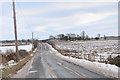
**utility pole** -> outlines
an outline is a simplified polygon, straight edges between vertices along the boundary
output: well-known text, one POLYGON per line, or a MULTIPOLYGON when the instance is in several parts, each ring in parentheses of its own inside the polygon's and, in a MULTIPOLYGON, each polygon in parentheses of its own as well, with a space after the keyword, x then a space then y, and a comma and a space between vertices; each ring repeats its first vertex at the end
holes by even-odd
POLYGON ((33 31, 32 33, 32 52, 33 50, 33 31))
POLYGON ((18 63, 19 60, 19 56, 18 58, 19 53, 18 55, 19 52, 18 51, 18 47, 17 34, 17 28, 16 19, 15 6, 15 1, 13 0, 13 14, 14 26, 15 39, 16 52, 16 56, 17 54, 16 59, 18 63))

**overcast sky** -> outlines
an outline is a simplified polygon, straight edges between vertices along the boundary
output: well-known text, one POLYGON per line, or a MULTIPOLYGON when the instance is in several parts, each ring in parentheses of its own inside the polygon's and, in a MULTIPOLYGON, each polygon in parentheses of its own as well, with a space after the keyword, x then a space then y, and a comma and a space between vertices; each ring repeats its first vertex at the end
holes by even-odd
MULTIPOLYGON (((102 35, 101 36, 105 35, 114 36, 118 35, 118 3, 116 2, 16 2, 16 7, 17 21, 18 39, 30 39, 31 37, 32 32, 34 32, 34 37, 37 38, 41 39, 45 39, 49 38, 49 35, 53 35, 54 36, 58 34, 65 33, 71 33, 80 34, 83 30, 90 36, 97 36, 98 33, 102 35)), ((2 28, 0 32, 1 35, 2 33, 2 37, 0 37, 0 40, 3 40, 14 39, 14 32, 13 19, 12 8, 12 4, 11 2, 7 2, 2 5, 2 20, 0 23, 0 28, 2 25, 2 28)))

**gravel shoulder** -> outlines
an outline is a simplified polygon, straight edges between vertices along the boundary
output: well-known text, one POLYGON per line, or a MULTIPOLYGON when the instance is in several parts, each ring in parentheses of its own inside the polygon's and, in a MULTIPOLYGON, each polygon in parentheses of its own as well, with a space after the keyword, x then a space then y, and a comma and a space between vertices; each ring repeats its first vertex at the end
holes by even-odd
POLYGON ((12 78, 25 78, 28 72, 32 67, 32 65, 35 55, 33 58, 24 65, 22 69, 20 69, 17 73, 12 76, 12 78))

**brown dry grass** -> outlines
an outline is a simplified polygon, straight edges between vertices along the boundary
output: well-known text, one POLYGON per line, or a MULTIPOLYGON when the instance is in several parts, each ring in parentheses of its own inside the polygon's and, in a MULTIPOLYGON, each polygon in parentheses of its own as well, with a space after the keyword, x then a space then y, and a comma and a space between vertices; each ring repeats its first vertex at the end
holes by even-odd
POLYGON ((10 75, 8 74, 14 74, 24 66, 32 57, 30 56, 28 57, 27 57, 22 61, 18 62, 18 64, 13 66, 9 68, 3 69, 2 74, 2 78, 10 78, 10 75))
POLYGON ((97 62, 104 63, 105 63, 105 61, 99 61, 97 62))
MULTIPOLYGON (((2 78, 10 78, 10 75, 8 74, 13 74, 17 73, 17 71, 21 69, 28 61, 32 59, 33 56, 28 56, 26 57, 25 58, 25 59, 21 61, 18 62, 17 65, 11 66, 13 67, 7 68, 2 70, 2 78)), ((39 50, 37 49, 35 53, 39 50)), ((35 55, 35 54, 34 53, 34 55, 35 55)))
POLYGON ((114 52, 112 53, 107 53, 110 54, 120 54, 120 52, 114 52))

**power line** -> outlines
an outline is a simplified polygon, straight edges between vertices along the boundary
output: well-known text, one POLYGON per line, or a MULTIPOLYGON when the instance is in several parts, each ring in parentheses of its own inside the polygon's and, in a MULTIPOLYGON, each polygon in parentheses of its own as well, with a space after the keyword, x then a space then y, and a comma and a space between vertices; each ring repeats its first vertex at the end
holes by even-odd
MULTIPOLYGON (((22 19, 23 24, 22 22, 23 26, 29 26, 28 21, 26 18, 26 16, 25 16, 23 11, 24 9, 23 10, 21 6, 18 2, 17 4, 18 12, 20 15, 22 19)), ((26 33, 25 35, 27 35, 26 33)), ((26 28, 26 30, 27 30, 27 29, 26 28)), ((29 29, 29 31, 30 31, 30 30, 29 29)), ((32 32, 32 31, 31 30, 31 32, 32 32)))
POLYGON ((19 9, 18 13, 20 14, 22 14, 20 15, 24 18, 23 19, 27 26, 28 26, 28 23, 26 18, 23 13, 25 13, 21 10, 23 10, 21 6, 20 7, 19 3, 17 3, 17 6, 19 9), (19 13, 19 12, 20 12, 21 13, 19 13))

